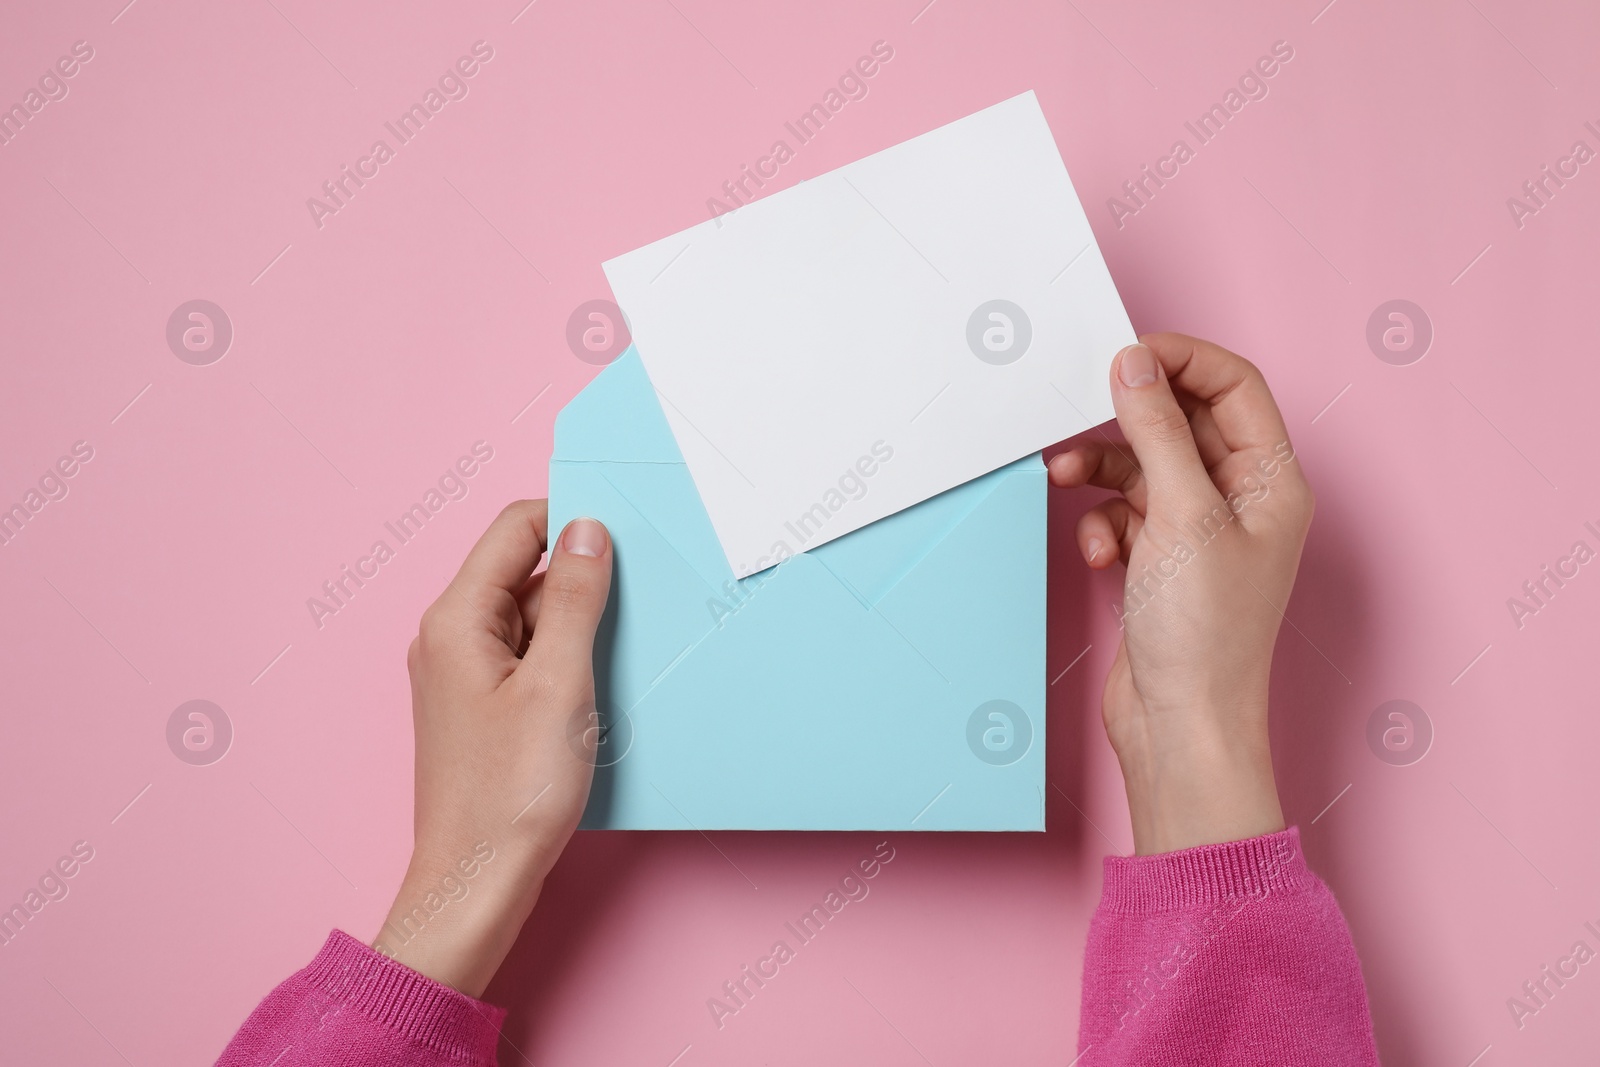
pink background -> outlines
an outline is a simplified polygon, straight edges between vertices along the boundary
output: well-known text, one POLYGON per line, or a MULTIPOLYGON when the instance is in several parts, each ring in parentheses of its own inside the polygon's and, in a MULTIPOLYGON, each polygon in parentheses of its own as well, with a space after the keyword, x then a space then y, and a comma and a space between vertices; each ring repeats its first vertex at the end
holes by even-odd
MULTIPOLYGON (((1600 565, 1589 565, 1519 631, 1505 602, 1600 521, 1592 347, 1600 177, 1591 163, 1519 230, 1505 201, 1600 121, 1594 6, 1502 0, 1250 2, 1212 13, 1187 4, 1037 3, 668 0, 343 6, 269 0, 12 4, 0 33, 0 103, 18 100, 55 59, 86 39, 95 56, 1 153, 0 502, 9 507, 80 439, 95 456, 0 554, 1 904, 16 902, 76 840, 96 855, 0 956, 6 1062, 208 1064, 261 994, 308 959, 334 924, 368 938, 386 909, 409 850, 411 740, 403 652, 420 613, 503 502, 544 493, 553 415, 594 373, 563 340, 571 309, 607 293, 599 262, 707 217, 706 201, 881 38, 895 56, 768 189, 790 185, 1032 87, 1037 91, 1136 325, 1214 337, 1264 366, 1321 503, 1278 653, 1274 736, 1285 809, 1344 906, 1363 957, 1382 1053, 1389 1064, 1557 1064, 1593 1055, 1600 964, 1588 967, 1519 1032, 1505 1001, 1600 921, 1594 676, 1600 565), (304 602, 480 438, 496 456, 428 528, 319 631, 304 602), (495 58, 321 230, 304 204, 480 38, 495 58), (1105 202, 1281 39, 1295 58, 1121 230, 1105 202), (1364 341, 1368 315, 1395 297, 1422 305, 1437 333, 1427 357, 1407 367, 1380 363, 1364 341), (180 763, 164 740, 172 709, 196 697, 219 703, 236 728, 231 752, 209 767, 180 763), (237 335, 219 363, 191 367, 166 347, 167 316, 195 297, 224 307, 237 335), (1392 767, 1368 749, 1367 717, 1395 697, 1417 702, 1437 731, 1425 760, 1392 767)), ((1089 577, 1066 545, 1092 495, 1054 500, 1050 651, 1051 691, 1048 834, 895 836, 896 859, 824 935, 719 1032, 704 1004, 879 839, 856 835, 579 834, 490 998, 512 1009, 501 1062, 551 1064, 1067 1063, 1074 1045, 1081 951, 1106 852, 1131 848, 1120 780, 1097 721, 1098 686, 1115 647, 1115 576, 1089 577)))

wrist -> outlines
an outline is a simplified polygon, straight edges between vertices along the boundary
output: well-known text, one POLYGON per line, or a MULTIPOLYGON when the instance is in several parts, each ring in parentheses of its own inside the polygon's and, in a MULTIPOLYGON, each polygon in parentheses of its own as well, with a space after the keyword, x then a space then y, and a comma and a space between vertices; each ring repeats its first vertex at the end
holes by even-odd
POLYGON ((480 997, 509 951, 537 899, 542 879, 529 879, 510 856, 482 840, 453 859, 416 852, 372 947, 415 971, 473 997, 480 997))
POLYGON ((1229 708, 1223 713, 1190 708, 1182 715, 1156 716, 1145 714, 1122 717, 1113 728, 1108 714, 1108 729, 1124 775, 1137 854, 1146 855, 1245 839, 1283 830, 1284 822, 1275 784, 1263 702, 1259 713, 1251 706, 1229 708))

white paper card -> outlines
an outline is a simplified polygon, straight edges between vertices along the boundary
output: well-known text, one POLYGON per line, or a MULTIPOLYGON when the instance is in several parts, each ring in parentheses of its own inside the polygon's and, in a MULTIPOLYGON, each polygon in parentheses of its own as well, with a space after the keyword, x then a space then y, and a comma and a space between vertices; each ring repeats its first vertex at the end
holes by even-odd
POLYGON ((1136 338, 1036 98, 1032 91, 604 263, 606 273, 729 563, 740 578, 862 527, 1113 417, 1107 381, 1110 360, 1136 338))

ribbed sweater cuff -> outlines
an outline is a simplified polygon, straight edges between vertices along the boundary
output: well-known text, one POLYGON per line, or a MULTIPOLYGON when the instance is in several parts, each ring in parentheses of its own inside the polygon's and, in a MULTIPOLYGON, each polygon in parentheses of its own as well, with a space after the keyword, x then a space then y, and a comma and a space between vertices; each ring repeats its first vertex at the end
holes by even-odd
POLYGON ((1235 842, 1202 846, 1159 855, 1105 858, 1102 909, 1127 914, 1168 912, 1215 905, 1229 900, 1296 891, 1314 879, 1305 862, 1297 826, 1283 831, 1235 842))
POLYGON ((421 975, 337 929, 331 932, 322 949, 299 977, 329 997, 429 1049, 473 1067, 494 1064, 500 1029, 506 1012, 421 975))

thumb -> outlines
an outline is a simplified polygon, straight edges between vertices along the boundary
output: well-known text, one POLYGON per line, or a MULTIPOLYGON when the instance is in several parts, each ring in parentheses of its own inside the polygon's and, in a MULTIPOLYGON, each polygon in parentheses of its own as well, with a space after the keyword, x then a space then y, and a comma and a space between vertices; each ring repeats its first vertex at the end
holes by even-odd
POLYGON ((1123 348, 1113 362, 1111 390, 1118 423, 1135 454, 1149 488, 1152 512, 1161 500, 1202 499, 1217 492, 1200 457, 1187 417, 1178 403, 1164 369, 1152 350, 1141 343, 1123 348))
POLYGON ((609 594, 613 560, 612 545, 605 527, 593 519, 579 518, 569 523, 558 538, 543 582, 538 616, 524 663, 560 686, 571 685, 575 680, 586 686, 592 678, 594 637, 609 594))

